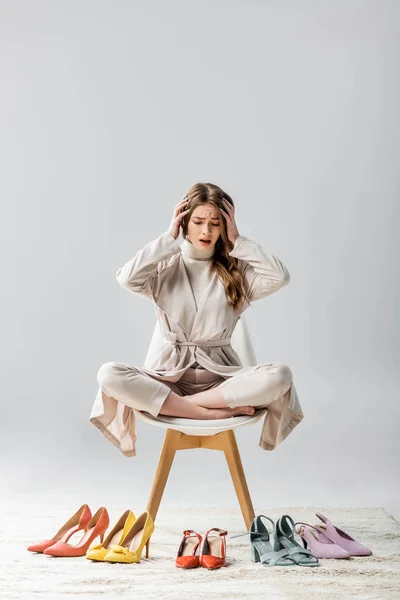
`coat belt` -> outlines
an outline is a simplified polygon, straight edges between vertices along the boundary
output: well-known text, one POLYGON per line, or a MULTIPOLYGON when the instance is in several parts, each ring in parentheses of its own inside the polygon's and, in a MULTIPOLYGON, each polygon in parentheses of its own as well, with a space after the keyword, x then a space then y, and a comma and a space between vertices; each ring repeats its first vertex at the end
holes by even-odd
POLYGON ((176 334, 172 332, 167 332, 166 337, 168 342, 174 345, 185 346, 195 346, 210 347, 214 347, 228 345, 231 343, 231 337, 225 338, 218 340, 202 340, 178 341, 176 338, 176 334))
POLYGON ((193 346, 214 347, 228 345, 231 343, 231 337, 227 338, 226 338, 219 340, 198 341, 176 342, 177 345, 190 346, 195 345, 193 346))

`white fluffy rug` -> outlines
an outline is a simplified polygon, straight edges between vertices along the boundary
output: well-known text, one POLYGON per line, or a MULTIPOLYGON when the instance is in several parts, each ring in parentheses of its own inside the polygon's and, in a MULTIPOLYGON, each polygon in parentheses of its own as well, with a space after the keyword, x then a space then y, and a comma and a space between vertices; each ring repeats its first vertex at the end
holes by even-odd
MULTIPOLYGON (((170 600, 236 599, 320 600, 323 596, 326 600, 360 599, 400 600, 400 525, 381 508, 338 509, 319 507, 282 507, 278 509, 256 507, 256 514, 264 514, 275 520, 283 514, 290 514, 293 519, 315 524, 318 520, 314 515, 315 511, 321 512, 373 551, 373 556, 338 560, 320 560, 321 567, 265 567, 250 560, 248 537, 227 539, 227 567, 212 572, 205 569, 185 570, 176 568, 174 562, 183 529, 190 528, 202 533, 214 526, 227 529, 230 535, 244 531, 244 523, 239 509, 174 507, 162 505, 156 520, 156 528, 150 544, 150 558, 133 565, 94 563, 83 558, 56 558, 28 552, 25 546, 52 535, 80 506, 17 505, 4 511, 0 524, 1 559, 0 584, 0 598, 8 600, 54 600, 71 598, 116 600, 166 599, 170 600)), ((112 525, 127 507, 138 513, 134 506, 108 506, 112 525)), ((94 513, 97 507, 91 507, 94 513)))

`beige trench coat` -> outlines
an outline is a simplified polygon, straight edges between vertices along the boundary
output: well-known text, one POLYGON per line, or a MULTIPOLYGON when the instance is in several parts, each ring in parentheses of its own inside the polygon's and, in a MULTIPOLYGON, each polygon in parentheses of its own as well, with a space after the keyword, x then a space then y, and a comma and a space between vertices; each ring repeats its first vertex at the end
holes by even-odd
MULTIPOLYGON (((150 299, 154 304, 161 337, 148 353, 142 369, 157 380, 174 382, 178 381, 184 372, 196 361, 206 369, 225 377, 239 376, 255 371, 256 366, 244 366, 231 344, 232 335, 240 316, 254 301, 274 293, 289 282, 289 273, 281 261, 258 244, 242 235, 238 237, 230 254, 238 259, 238 265, 244 277, 245 286, 250 302, 244 302, 238 310, 228 305, 224 287, 215 272, 197 307, 181 253, 180 242, 166 231, 137 252, 135 256, 117 271, 116 278, 120 285, 133 293, 142 295, 150 299)), ((269 405, 265 416, 259 444, 265 450, 273 450, 302 419, 303 415, 293 382, 288 391, 279 399, 269 405)), ((135 427, 133 411, 130 416, 131 428, 135 427)), ((98 408, 90 415, 98 417, 98 408)))

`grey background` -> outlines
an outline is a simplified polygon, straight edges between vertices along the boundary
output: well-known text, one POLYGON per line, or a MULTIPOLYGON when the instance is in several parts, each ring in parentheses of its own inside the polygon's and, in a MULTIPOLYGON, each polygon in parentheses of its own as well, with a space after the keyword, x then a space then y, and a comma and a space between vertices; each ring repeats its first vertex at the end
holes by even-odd
MULTIPOLYGON (((154 310, 150 302, 120 289, 114 273, 145 244, 167 230, 174 206, 197 180, 217 183, 234 198, 239 232, 266 247, 284 261, 292 277, 288 287, 256 303, 246 314, 258 361, 281 361, 291 366, 305 419, 275 451, 267 452, 258 447, 261 424, 238 431, 237 438, 255 506, 381 506, 400 519, 398 488, 399 425, 398 364, 398 183, 399 132, 398 113, 399 3, 395 1, 168 1, 4 1, 0 1, 1 121, 1 331, 1 470, 3 498, 55 502, 126 503, 138 513, 144 509, 163 440, 163 431, 138 422, 137 457, 125 458, 88 420, 97 389, 96 370, 107 360, 142 365, 154 325, 154 310)), ((163 501, 172 504, 238 505, 223 456, 209 451, 189 451, 177 455, 163 501)))

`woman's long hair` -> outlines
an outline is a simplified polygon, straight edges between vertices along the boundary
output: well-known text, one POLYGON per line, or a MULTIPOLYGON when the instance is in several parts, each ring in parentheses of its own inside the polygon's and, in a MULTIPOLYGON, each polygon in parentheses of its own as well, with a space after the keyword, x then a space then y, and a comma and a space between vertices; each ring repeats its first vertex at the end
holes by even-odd
MULTIPOLYGON (((229 252, 233 249, 233 245, 227 236, 226 223, 225 218, 221 212, 220 218, 221 220, 221 227, 220 236, 216 242, 214 255, 210 261, 210 272, 216 272, 218 276, 225 288, 228 304, 235 308, 245 300, 249 301, 245 291, 243 277, 238 266, 238 259, 229 255, 229 252)), ((227 200, 234 207, 234 202, 229 195, 216 185, 209 183, 197 183, 190 188, 185 197, 188 199, 187 207, 189 211, 182 220, 182 234, 185 240, 188 232, 188 223, 194 209, 199 205, 203 203, 210 203, 214 205, 219 209, 225 210, 223 199, 227 200)))

